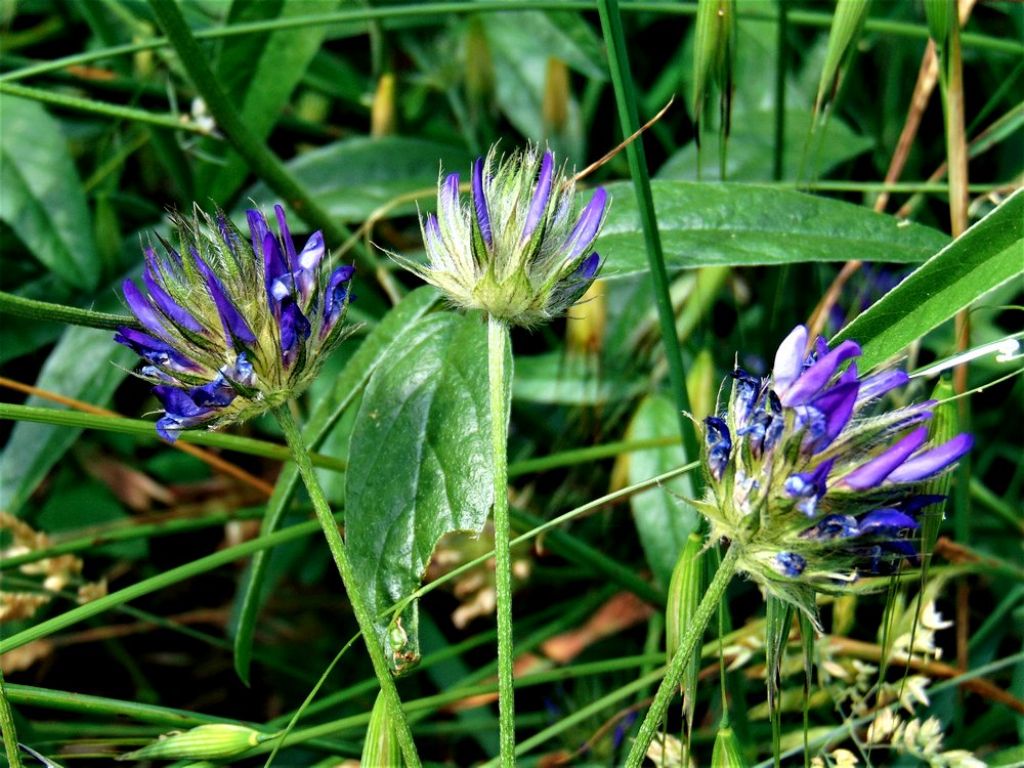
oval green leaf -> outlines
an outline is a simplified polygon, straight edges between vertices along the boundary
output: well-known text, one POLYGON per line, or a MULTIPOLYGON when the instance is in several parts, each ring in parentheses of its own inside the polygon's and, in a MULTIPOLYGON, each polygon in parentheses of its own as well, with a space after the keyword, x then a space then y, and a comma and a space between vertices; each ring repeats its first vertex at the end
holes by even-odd
MULTIPOLYGON (((353 427, 346 490, 346 540, 354 570, 364 581, 359 586, 371 611, 378 616, 417 588, 439 538, 450 531, 480 532, 491 508, 493 493, 487 375, 487 329, 475 318, 439 313, 418 320, 403 337, 403 343, 382 362, 369 381, 353 427)), ((380 617, 376 626, 394 669, 402 673, 419 658, 415 603, 392 622, 380 617)))
MULTIPOLYGON (((855 260, 910 263, 922 262, 949 241, 942 233, 924 226, 895 219, 852 204, 780 188, 748 184, 694 183, 679 181, 653 181, 652 188, 667 268, 676 269, 715 265, 747 266, 855 260)), ((634 194, 628 182, 606 185, 614 200, 602 233, 594 247, 605 258, 604 277, 617 277, 647 270, 643 236, 634 194)))

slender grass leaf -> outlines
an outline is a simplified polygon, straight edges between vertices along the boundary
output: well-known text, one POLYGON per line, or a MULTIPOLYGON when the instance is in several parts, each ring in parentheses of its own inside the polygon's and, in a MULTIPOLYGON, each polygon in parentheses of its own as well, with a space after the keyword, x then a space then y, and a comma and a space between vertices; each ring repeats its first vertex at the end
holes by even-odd
MULTIPOLYGON (((360 137, 336 142, 303 154, 287 164, 290 171, 333 216, 343 221, 359 222, 367 218, 376 210, 399 196, 421 191, 424 204, 433 205, 439 170, 468 172, 473 158, 465 149, 428 140, 397 137, 370 138, 360 137)), ((247 208, 250 198, 260 207, 265 209, 280 199, 264 183, 258 183, 245 194, 247 208)), ((393 215, 413 213, 417 209, 414 201, 408 200, 390 211, 393 215)), ((240 207, 234 217, 243 222, 243 213, 240 207)))
POLYGON ((848 64, 864 26, 869 7, 869 0, 838 0, 830 31, 825 60, 819 83, 815 104, 815 114, 820 113, 821 109, 833 98, 838 89, 843 68, 848 64))
MULTIPOLYGON (((108 331, 73 326, 66 331, 47 359, 35 384, 39 388, 102 406, 106 405, 136 359, 133 352, 114 343, 108 331)), ((37 423, 18 422, 0 458, 0 507, 16 514, 49 471, 64 455, 77 439, 82 430, 37 423)), ((32 396, 26 404, 64 409, 32 396)))
MULTIPOLYGON (((419 583, 439 537, 456 530, 478 533, 482 529, 493 501, 492 464, 489 452, 490 424, 486 361, 487 351, 486 328, 475 318, 443 313, 420 319, 370 378, 352 434, 346 492, 346 539, 353 566, 364 582, 360 585, 370 610, 378 615, 411 593, 419 583)), ((419 647, 415 603, 392 621, 379 617, 377 628, 394 670, 401 673, 419 660, 419 647)))
POLYGON ((924 263, 895 288, 844 328, 833 341, 856 339, 862 346, 861 364, 865 371, 883 362, 993 289, 1014 280, 1024 287, 1024 192, 1018 191, 983 219, 924 263))
MULTIPOLYGON (((678 181, 654 181, 652 187, 668 269, 716 265, 742 266, 841 261, 855 258, 867 261, 914 263, 923 261, 949 241, 944 235, 928 227, 900 221, 852 204, 789 190, 746 184, 700 184, 678 181)), ((602 276, 608 278, 636 273, 647 269, 644 241, 637 206, 630 186, 624 182, 606 185, 614 200, 602 233, 594 247, 606 258, 602 276)))
MULTIPOLYGON (((700 534, 694 532, 689 534, 672 573, 666 606, 666 655, 669 663, 678 649, 680 640, 695 614, 705 587, 703 552, 704 541, 700 534)), ((694 653, 684 669, 681 684, 683 695, 683 706, 688 742, 692 725, 697 695, 697 685, 701 659, 699 653, 694 653)))
MULTIPOLYGON (((335 381, 332 391, 320 401, 303 430, 303 438, 308 446, 315 449, 325 438, 357 394, 361 392, 373 371, 400 341, 406 328, 429 311, 437 301, 437 293, 431 288, 424 287, 414 291, 386 315, 362 343, 335 381)), ((236 672, 243 681, 248 681, 256 619, 267 593, 266 584, 269 553, 261 551, 254 555, 236 598, 233 622, 236 672)), ((261 532, 267 534, 277 529, 299 482, 299 474, 293 462, 283 467, 268 505, 261 532)))
POLYGON ((31 252, 60 279, 85 290, 95 290, 101 277, 100 261, 93 240, 93 231, 85 196, 65 138, 56 122, 39 103, 3 95, 0 99, 3 129, 0 133, 0 219, 7 223, 31 252))
MULTIPOLYGON (((673 496, 689 498, 693 496, 693 484, 689 475, 683 475, 658 487, 632 496, 630 501, 636 526, 647 561, 653 571, 656 583, 664 590, 669 586, 673 571, 690 534, 697 530, 699 519, 696 510, 673 496)), ((634 415, 628 431, 628 439, 640 441, 663 437, 678 437, 676 408, 670 400, 654 394, 642 400, 634 415)), ((628 462, 628 483, 633 484, 686 464, 688 460, 681 445, 673 445, 636 452, 622 456, 622 461, 628 462)))
MULTIPOLYGON (((264 140, 269 135, 314 56, 320 48, 328 28, 318 24, 260 34, 229 37, 221 41, 215 71, 226 92, 238 106, 242 118, 257 137, 264 140)), ((306 0, 300 3, 277 0, 234 0, 225 23, 231 24, 281 19, 296 16, 331 12, 339 6, 337 0, 306 0)), ((236 192, 249 173, 248 165, 234 150, 228 152, 222 164, 206 164, 198 176, 197 186, 207 197, 217 201, 226 201, 236 192)), ((225 144, 219 142, 206 147, 210 153, 225 144)))

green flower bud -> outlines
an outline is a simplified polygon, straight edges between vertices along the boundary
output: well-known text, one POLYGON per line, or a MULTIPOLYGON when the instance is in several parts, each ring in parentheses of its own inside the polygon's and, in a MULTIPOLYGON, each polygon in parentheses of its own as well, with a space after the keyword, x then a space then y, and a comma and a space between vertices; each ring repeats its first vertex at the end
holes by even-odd
POLYGON ((278 735, 263 733, 248 727, 223 723, 198 726, 187 731, 177 732, 161 736, 158 740, 138 750, 119 756, 119 760, 161 759, 172 760, 184 759, 195 760, 219 760, 235 757, 278 735))

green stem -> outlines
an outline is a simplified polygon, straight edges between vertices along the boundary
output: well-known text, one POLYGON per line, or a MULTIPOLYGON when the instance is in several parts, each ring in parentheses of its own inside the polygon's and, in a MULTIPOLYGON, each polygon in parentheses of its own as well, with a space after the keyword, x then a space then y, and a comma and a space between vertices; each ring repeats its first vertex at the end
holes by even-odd
MULTIPOLYGON (((203 98, 218 127, 252 169, 273 191, 282 196, 291 208, 310 224, 322 230, 329 243, 339 244, 346 241, 351 233, 333 217, 249 128, 221 86, 175 0, 150 0, 150 6, 198 92, 203 98)), ((363 267, 376 271, 378 266, 377 261, 369 250, 361 249, 356 254, 363 267)))
POLYGON ((417 768, 420 762, 408 722, 402 709, 396 686, 387 663, 383 647, 379 641, 373 617, 357 585, 357 580, 336 522, 315 472, 299 428, 286 404, 274 410, 310 498, 347 593, 368 651, 407 766, 417 768))
POLYGON ((659 688, 639 730, 626 761, 627 768, 640 768, 648 748, 671 701, 678 691, 684 670, 717 607, 734 575, 740 548, 733 544, 727 551, 711 583, 708 587, 690 623, 680 641, 678 649, 671 661, 659 688))
POLYGON ((6 292, 0 292, 0 315, 10 315, 35 320, 49 321, 102 329, 115 330, 121 327, 142 328, 133 316, 105 313, 22 297, 6 292))
POLYGON ((13 768, 22 768, 18 744, 18 740, 11 707, 7 695, 2 673, 0 671, 0 731, 2 735, 9 764, 13 768))
POLYGON ((507 467, 507 436, 510 408, 505 371, 505 362, 509 344, 508 326, 501 320, 488 315, 488 364, 494 488, 493 513, 495 552, 496 605, 498 637, 499 744, 501 765, 510 768, 514 766, 515 732, 513 666, 514 661, 513 642, 510 534, 507 467))
POLYGON ((777 62, 775 82, 773 165, 772 178, 777 181, 783 179, 785 140, 785 120, 786 80, 788 56, 788 48, 787 44, 788 34, 788 0, 778 0, 777 53, 777 62))
POLYGON ((23 86, 12 83, 0 82, 0 93, 49 104, 66 109, 157 126, 170 129, 210 136, 210 129, 184 118, 164 113, 157 113, 96 100, 68 95, 63 93, 23 86))
MULTIPOLYGON (((642 139, 629 143, 625 150, 636 194, 658 313, 662 339, 668 364, 670 380, 677 406, 680 433, 686 457, 699 456, 696 431, 686 415, 690 410, 681 352, 675 325, 675 315, 672 304, 643 145, 642 139)), ((622 133, 627 138, 640 128, 632 79, 629 69, 625 38, 617 0, 598 0, 598 8, 607 51, 622 133)))
MULTIPOLYGON (((0 420, 24 421, 129 434, 149 438, 155 441, 160 440, 151 421, 52 408, 0 403, 0 420)), ((178 439, 183 442, 228 450, 286 462, 292 455, 285 446, 262 440, 224 433, 198 430, 182 431, 178 439)), ((334 457, 313 453, 310 459, 315 466, 339 472, 346 471, 347 463, 334 457)))

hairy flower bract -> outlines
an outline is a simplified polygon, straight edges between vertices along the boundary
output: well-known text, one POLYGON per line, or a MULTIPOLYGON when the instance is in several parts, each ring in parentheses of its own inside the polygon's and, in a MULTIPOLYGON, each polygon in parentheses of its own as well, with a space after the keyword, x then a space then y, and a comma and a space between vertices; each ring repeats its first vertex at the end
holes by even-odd
POLYGON ((800 325, 780 344, 770 376, 759 378, 735 369, 727 411, 704 421, 704 462, 709 478, 709 498, 699 506, 711 520, 713 538, 727 538, 742 551, 737 567, 752 576, 770 593, 796 605, 815 619, 813 591, 839 591, 863 572, 874 573, 917 555, 912 539, 921 510, 944 499, 921 491, 921 482, 947 470, 973 445, 971 436, 963 433, 940 445, 929 446, 926 422, 931 418, 934 400, 886 411, 880 404, 886 393, 909 382, 906 373, 890 369, 861 378, 855 360, 860 354, 859 344, 848 340, 831 349, 820 336, 808 350, 808 331, 800 325))
POLYGON ((138 374, 155 384, 154 391, 166 411, 155 427, 163 438, 173 441, 182 429, 203 426, 214 428, 255 416, 290 400, 302 392, 316 374, 324 359, 343 337, 341 320, 349 299, 349 283, 355 270, 344 265, 327 274, 324 268, 325 246, 321 232, 313 233, 300 251, 295 249, 282 206, 275 207, 279 236, 273 233, 264 214, 254 209, 247 212, 249 235, 247 239, 219 212, 214 219, 197 209, 191 219, 172 216, 177 244, 160 239, 163 255, 147 246, 141 288, 130 279, 123 282, 124 299, 144 330, 121 327, 114 340, 133 349, 145 361, 138 374))
POLYGON ((574 216, 575 179, 557 166, 553 154, 532 148, 498 159, 495 148, 474 163, 471 175, 471 192, 468 203, 460 196, 460 176, 454 172, 439 180, 437 214, 427 213, 420 222, 428 261, 426 266, 395 256, 403 265, 443 292, 454 305, 464 309, 479 309, 512 325, 531 327, 559 316, 583 295, 600 270, 600 256, 590 249, 601 228, 608 205, 607 192, 598 187, 578 216, 574 216))

